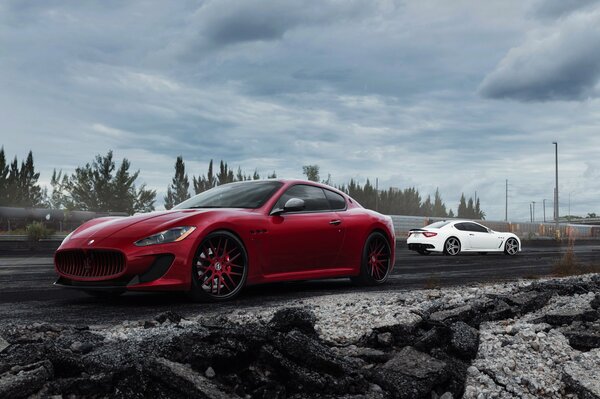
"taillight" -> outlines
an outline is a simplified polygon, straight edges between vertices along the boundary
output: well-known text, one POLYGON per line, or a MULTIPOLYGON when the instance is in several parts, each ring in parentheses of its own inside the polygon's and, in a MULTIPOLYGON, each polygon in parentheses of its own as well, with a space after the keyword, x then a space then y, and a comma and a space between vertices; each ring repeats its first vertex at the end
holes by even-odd
POLYGON ((428 238, 433 237, 437 235, 437 233, 433 232, 424 232, 423 235, 428 238))

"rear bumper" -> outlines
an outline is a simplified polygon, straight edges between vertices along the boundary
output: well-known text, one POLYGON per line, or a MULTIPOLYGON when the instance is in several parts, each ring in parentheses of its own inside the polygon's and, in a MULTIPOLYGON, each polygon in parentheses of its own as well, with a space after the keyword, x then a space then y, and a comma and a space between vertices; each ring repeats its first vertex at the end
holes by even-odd
POLYGON ((443 252, 443 244, 439 243, 438 242, 428 238, 416 238, 409 237, 407 240, 407 245, 408 249, 414 251, 425 250, 433 252, 443 252))
POLYGON ((411 250, 415 251, 424 250, 433 251, 435 250, 435 246, 431 244, 411 243, 413 244, 408 244, 408 249, 411 250))

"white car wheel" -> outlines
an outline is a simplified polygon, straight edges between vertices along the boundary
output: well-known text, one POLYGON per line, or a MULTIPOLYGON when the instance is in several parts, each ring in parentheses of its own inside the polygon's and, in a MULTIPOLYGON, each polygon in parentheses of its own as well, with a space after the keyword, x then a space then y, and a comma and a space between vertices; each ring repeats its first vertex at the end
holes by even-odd
POLYGON ((517 254, 518 250, 518 243, 516 239, 514 238, 510 238, 506 241, 505 248, 505 253, 510 256, 513 256, 517 254))
POLYGON ((444 253, 451 256, 454 256, 459 254, 461 250, 461 244, 459 239, 455 237, 449 237, 451 238, 447 239, 444 245, 444 253))

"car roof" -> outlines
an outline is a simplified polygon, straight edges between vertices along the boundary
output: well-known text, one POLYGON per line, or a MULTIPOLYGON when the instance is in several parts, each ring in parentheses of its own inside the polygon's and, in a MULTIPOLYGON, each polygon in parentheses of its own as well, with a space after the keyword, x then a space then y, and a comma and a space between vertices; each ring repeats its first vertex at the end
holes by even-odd
POLYGON ((247 183, 249 184, 258 182, 271 181, 275 181, 289 186, 297 184, 304 184, 311 185, 333 191, 346 197, 349 197, 349 195, 342 191, 332 186, 325 184, 313 181, 301 179, 277 178, 273 179, 261 179, 255 180, 239 181, 228 183, 226 184, 242 184, 247 183))
POLYGON ((280 179, 273 179, 282 183, 290 185, 301 184, 305 184, 312 185, 334 191, 344 195, 347 196, 347 194, 332 186, 325 184, 313 181, 302 179, 291 179, 284 178, 280 179))

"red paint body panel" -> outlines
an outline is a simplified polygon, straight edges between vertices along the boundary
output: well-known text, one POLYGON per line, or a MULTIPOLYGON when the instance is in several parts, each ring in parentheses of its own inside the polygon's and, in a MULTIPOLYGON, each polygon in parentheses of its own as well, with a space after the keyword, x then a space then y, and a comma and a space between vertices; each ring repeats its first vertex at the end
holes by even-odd
MULTIPOLYGON (((262 207, 255 209, 194 209, 162 211, 122 218, 101 218, 92 220, 76 229, 70 237, 62 243, 57 252, 72 250, 110 250, 123 252, 126 259, 125 269, 119 277, 123 280, 132 279, 126 290, 189 290, 191 285, 191 266, 197 249, 202 241, 209 233, 220 230, 227 230, 238 236, 245 246, 248 256, 248 285, 268 282, 354 276, 359 274, 362 254, 366 239, 374 231, 380 231, 388 238, 394 260, 395 238, 391 219, 376 212, 364 209, 348 196, 328 186, 300 180, 280 180, 283 184, 262 207), (272 208, 282 194, 291 186, 297 184, 306 184, 329 189, 343 195, 348 205, 346 210, 305 213, 270 215, 272 208), (178 242, 138 247, 134 242, 167 229, 191 225, 196 228, 189 236, 178 242), (170 254, 174 257, 171 265, 161 277, 148 282, 136 282, 135 278, 147 272, 157 257, 170 254), (330 224, 335 220, 341 220, 339 225, 330 224)), ((104 280, 101 278, 73 278, 68 279, 80 282, 104 280)), ((56 267, 57 272, 63 279, 67 277, 56 267)))

